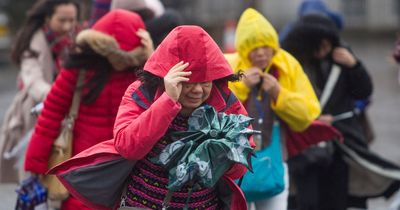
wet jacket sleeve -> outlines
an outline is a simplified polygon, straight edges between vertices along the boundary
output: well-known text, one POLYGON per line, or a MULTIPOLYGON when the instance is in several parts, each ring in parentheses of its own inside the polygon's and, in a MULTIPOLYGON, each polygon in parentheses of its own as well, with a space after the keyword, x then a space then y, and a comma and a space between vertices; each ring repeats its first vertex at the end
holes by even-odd
POLYGON ((299 63, 291 56, 287 55, 285 59, 287 69, 284 74, 279 76, 279 81, 281 89, 277 99, 271 106, 277 115, 285 122, 286 122, 291 129, 298 132, 305 130, 320 114, 320 105, 309 80, 299 63))
POLYGON ((370 77, 364 66, 361 62, 358 61, 356 65, 354 67, 350 68, 345 68, 343 69, 349 82, 348 81, 349 87, 349 91, 354 98, 355 99, 365 99, 369 97, 372 94, 373 88, 372 82, 370 77))
POLYGON ((59 134, 62 122, 68 112, 72 102, 72 98, 77 80, 77 71, 66 70, 62 70, 57 78, 44 102, 44 107, 38 119, 32 136, 28 146, 25 162, 25 170, 35 173, 44 174, 48 169, 48 163, 53 143, 59 134))
POLYGON ((140 84, 138 80, 128 88, 121 102, 117 116, 114 129, 115 149, 124 157, 131 160, 140 160, 146 155, 166 132, 169 126, 181 109, 181 105, 169 97, 165 92, 151 104, 149 108, 146 110, 139 106, 132 98, 132 94, 140 84))

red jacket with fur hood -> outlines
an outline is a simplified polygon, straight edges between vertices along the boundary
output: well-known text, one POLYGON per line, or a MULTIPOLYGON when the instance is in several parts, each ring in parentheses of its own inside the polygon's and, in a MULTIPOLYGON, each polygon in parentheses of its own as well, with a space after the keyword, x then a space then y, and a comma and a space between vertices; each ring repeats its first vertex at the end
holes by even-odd
MULTIPOLYGON (((87 104, 81 102, 73 131, 73 155, 77 154, 86 149, 98 143, 113 137, 113 131, 114 123, 122 96, 129 85, 136 80, 135 72, 131 71, 118 71, 112 70, 102 90, 94 102, 87 104)), ((26 154, 25 169, 34 173, 43 174, 48 171, 48 163, 51 150, 54 141, 59 134, 62 121, 68 113, 71 105, 75 87, 77 82, 78 70, 63 69, 57 78, 44 102, 44 107, 38 120, 26 154)), ((138 15, 127 11, 115 10, 105 16, 96 23, 91 29, 113 37, 117 42, 121 50, 128 51, 140 46, 140 38, 135 35, 137 30, 144 27, 144 23, 138 15)), ((87 70, 85 83, 95 71, 96 70, 87 70)), ((83 94, 87 91, 84 89, 83 94)))

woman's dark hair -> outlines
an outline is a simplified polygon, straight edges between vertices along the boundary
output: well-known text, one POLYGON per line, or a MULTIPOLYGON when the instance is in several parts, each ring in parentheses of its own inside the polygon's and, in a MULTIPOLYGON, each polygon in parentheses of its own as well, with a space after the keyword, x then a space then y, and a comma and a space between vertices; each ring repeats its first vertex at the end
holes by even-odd
MULTIPOLYGON (((109 61, 105 57, 98 54, 94 51, 87 45, 77 46, 71 47, 63 65, 67 69, 75 69, 92 70, 94 71, 93 75, 90 75, 90 79, 84 86, 85 90, 83 98, 83 103, 88 104, 94 102, 104 87, 110 77, 110 75, 113 70, 114 69, 109 61)), ((125 71, 137 71, 137 69, 142 67, 133 67, 125 71)))
POLYGON ((332 47, 336 47, 340 45, 339 31, 334 22, 328 18, 324 16, 316 14, 310 14, 302 17, 294 24, 292 30, 288 34, 286 38, 282 42, 282 48, 286 50, 302 63, 312 62, 314 58, 314 54, 320 50, 321 44, 323 40, 329 41, 332 45, 332 47))
POLYGON ((102 89, 106 83, 109 76, 110 70, 112 67, 106 58, 94 52, 87 44, 83 46, 79 46, 79 51, 77 46, 73 49, 69 50, 69 53, 65 59, 63 66, 67 69, 94 69, 96 70, 94 74, 89 81, 85 84, 84 88, 90 91, 84 92, 83 103, 89 104, 95 100, 100 93, 102 89))
POLYGON ((59 5, 72 4, 76 6, 77 10, 77 17, 81 16, 80 15, 80 7, 78 3, 74 0, 40 0, 34 4, 32 8, 27 12, 27 18, 18 33, 15 41, 11 51, 11 57, 12 61, 18 65, 20 65, 25 52, 29 52, 29 56, 36 57, 38 56, 36 52, 32 49, 30 49, 30 43, 33 36, 35 32, 45 24, 46 19, 52 16, 59 5))

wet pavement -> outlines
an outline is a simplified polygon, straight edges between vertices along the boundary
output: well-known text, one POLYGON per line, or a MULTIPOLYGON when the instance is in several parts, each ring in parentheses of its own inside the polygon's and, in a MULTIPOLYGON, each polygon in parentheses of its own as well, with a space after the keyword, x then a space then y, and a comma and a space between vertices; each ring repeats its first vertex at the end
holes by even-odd
MULTIPOLYGON (((369 114, 374 127, 376 139, 371 146, 372 150, 376 151, 386 158, 391 160, 396 163, 400 164, 400 129, 400 87, 398 83, 398 70, 399 66, 395 64, 391 56, 395 34, 372 35, 371 36, 366 33, 359 33, 359 35, 345 35, 345 41, 351 45, 354 52, 363 62, 367 67, 373 79, 374 85, 374 93, 372 99, 372 103, 369 109, 369 114)), ((15 83, 16 71, 7 66, 0 66, 0 119, 3 118, 5 110, 10 103, 15 92, 15 83)), ((8 210, 13 209, 15 202, 15 185, 11 184, 0 184, 0 210, 8 210)), ((383 199, 372 199, 369 203, 369 210, 387 210, 391 200, 387 201, 383 199)))

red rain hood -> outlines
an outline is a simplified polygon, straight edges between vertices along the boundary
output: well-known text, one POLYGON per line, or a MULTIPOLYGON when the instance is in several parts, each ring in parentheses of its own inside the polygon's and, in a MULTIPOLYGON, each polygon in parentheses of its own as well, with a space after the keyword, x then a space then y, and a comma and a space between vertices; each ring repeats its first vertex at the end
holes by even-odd
POLYGON ((129 51, 135 48, 140 45, 140 38, 136 34, 137 30, 140 28, 146 29, 144 23, 139 15, 133 12, 128 11, 120 9, 116 9, 118 10, 113 10, 108 13, 96 22, 92 27, 93 30, 99 31, 112 36, 116 39, 121 49, 125 51, 129 51))
POLYGON ((180 61, 189 62, 189 66, 184 70, 192 72, 189 82, 205 82, 219 79, 233 74, 229 64, 225 59, 221 51, 218 46, 210 36, 208 33, 198 26, 179 26, 172 30, 166 38, 165 38, 145 64, 144 70, 163 78, 171 68, 180 61))

